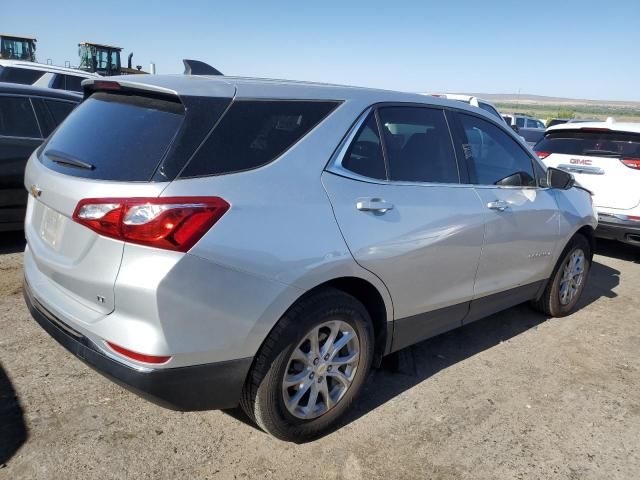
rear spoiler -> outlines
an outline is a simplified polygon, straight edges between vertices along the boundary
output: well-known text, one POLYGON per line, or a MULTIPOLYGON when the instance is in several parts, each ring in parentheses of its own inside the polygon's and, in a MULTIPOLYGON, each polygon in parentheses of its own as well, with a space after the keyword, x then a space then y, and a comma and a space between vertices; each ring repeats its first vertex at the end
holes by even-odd
POLYGON ((185 65, 184 75, 218 75, 222 76, 223 74, 218 70, 206 63, 201 61, 188 59, 183 59, 184 67, 185 65))

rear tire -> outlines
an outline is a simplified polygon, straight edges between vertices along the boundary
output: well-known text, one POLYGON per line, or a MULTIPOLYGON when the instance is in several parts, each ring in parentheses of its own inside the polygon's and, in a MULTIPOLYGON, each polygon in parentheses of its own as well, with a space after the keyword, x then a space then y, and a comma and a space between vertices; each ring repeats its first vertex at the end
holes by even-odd
POLYGON ((570 241, 560 256, 546 287, 540 299, 532 303, 535 309, 551 317, 562 317, 573 313, 585 287, 591 265, 592 255, 590 244, 583 235, 577 234, 570 241))
POLYGON ((241 406, 247 415, 255 421, 260 428, 281 440, 299 442, 309 441, 331 431, 351 405, 362 389, 371 367, 374 351, 374 336, 371 319, 365 307, 355 298, 341 291, 328 288, 298 301, 280 320, 268 336, 257 354, 242 393, 241 406))

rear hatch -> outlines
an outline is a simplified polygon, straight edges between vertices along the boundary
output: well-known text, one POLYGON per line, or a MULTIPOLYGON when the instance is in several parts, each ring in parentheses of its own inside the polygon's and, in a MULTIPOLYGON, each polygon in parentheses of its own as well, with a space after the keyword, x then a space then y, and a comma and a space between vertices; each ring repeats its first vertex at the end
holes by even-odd
POLYGON ((627 210, 636 207, 640 202, 640 134, 636 133, 616 131, 608 128, 585 128, 549 130, 534 149, 546 165, 562 169, 572 173, 580 185, 592 191, 594 195, 594 204, 599 207, 627 210))
POLYGON ((233 88, 225 99, 180 98, 176 95, 123 87, 113 82, 95 82, 104 84, 108 91, 88 92, 88 97, 61 125, 44 145, 31 156, 25 175, 25 186, 30 193, 25 224, 25 232, 31 254, 38 269, 53 285, 89 308, 104 314, 110 313, 115 307, 114 286, 121 262, 124 246, 122 241, 103 236, 71 219, 80 200, 91 198, 107 199, 112 198, 157 197, 177 174, 210 130, 231 100, 233 88))

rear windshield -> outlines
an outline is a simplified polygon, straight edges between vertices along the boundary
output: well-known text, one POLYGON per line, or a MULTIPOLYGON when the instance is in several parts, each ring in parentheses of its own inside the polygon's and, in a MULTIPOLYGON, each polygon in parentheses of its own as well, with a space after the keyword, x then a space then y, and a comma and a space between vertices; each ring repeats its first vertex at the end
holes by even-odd
POLYGON ((166 153, 180 127, 184 117, 183 104, 167 100, 130 95, 95 93, 70 114, 48 141, 41 153, 40 160, 50 169, 73 176, 102 180, 125 181, 149 181, 166 153))
POLYGON ((640 158, 640 134, 602 131, 568 130, 560 130, 547 133, 543 139, 535 146, 535 151, 562 154, 622 158, 640 158))
POLYGON ((266 101, 242 100, 234 102, 206 141, 180 175, 182 178, 232 173, 260 167, 276 159, 312 129, 340 103, 333 101, 288 101, 282 100, 266 101))

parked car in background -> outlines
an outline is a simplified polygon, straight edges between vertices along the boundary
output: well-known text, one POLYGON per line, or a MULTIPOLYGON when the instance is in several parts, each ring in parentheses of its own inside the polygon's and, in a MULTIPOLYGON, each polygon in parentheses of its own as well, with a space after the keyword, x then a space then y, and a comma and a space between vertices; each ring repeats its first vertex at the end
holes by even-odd
POLYGON ((564 316, 574 311, 588 276, 596 220, 588 192, 574 187, 569 173, 545 167, 496 116, 456 101, 415 94, 308 83, 213 76, 140 76, 85 82, 87 97, 28 162, 24 184, 31 193, 25 227, 25 299, 36 321, 71 352, 110 377, 158 403, 178 409, 241 408, 264 430, 284 440, 307 441, 333 428, 361 391, 369 371, 384 355, 522 302, 531 301, 548 316, 564 316))
POLYGON ((563 124, 568 122, 572 119, 566 118, 550 118, 546 123, 546 127, 548 128, 557 125, 563 124))
POLYGON ((525 115, 517 114, 507 114, 502 117, 512 129, 525 139, 530 146, 534 146, 543 136, 546 128, 540 120, 525 115))
POLYGON ((472 106, 480 108, 485 111, 492 115, 501 121, 505 122, 504 118, 500 114, 495 106, 491 103, 485 100, 480 99, 474 96, 467 95, 461 94, 455 94, 446 93, 442 94, 429 94, 435 97, 445 98, 449 100, 454 100, 463 102, 472 106))
POLYGON ((81 95, 75 93, 0 82, 0 231, 21 230, 23 226, 27 201, 27 193, 24 188, 24 176, 25 166, 30 155, 57 126, 75 107, 82 99, 81 95))
POLYGON ((548 128, 543 140, 536 145, 535 151, 546 165, 562 169, 572 173, 580 184, 593 192, 594 203, 598 211, 599 223, 596 233, 600 237, 614 239, 640 246, 640 123, 619 123, 610 121, 587 123, 568 123, 548 128))
POLYGON ((0 59, 0 82, 15 83, 55 89, 82 92, 81 82, 88 78, 101 78, 99 75, 75 69, 31 62, 0 59))

